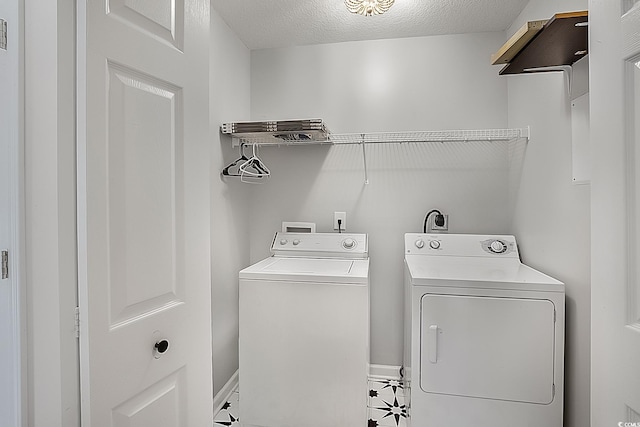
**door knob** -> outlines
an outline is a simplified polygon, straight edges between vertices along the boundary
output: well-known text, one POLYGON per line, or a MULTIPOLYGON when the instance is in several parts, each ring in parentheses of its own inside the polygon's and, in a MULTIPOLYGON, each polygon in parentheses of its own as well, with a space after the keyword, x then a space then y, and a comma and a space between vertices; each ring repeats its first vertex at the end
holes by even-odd
POLYGON ((155 343, 154 348, 154 354, 156 359, 163 355, 169 348, 169 341, 165 339, 162 339, 155 343))

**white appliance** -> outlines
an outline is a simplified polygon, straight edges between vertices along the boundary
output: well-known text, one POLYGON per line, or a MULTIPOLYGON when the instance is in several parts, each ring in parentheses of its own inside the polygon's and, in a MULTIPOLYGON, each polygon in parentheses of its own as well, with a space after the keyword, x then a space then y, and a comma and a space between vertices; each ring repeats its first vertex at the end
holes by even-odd
POLYGON ((367 380, 369 361, 369 265, 367 236, 363 234, 311 233, 276 233, 271 248, 272 256, 240 271, 239 355, 239 419, 244 427, 348 427, 365 425, 367 418, 367 380))
POLYGON ((498 427, 531 426, 561 427, 563 423, 563 370, 565 305, 564 284, 521 263, 515 238, 511 236, 411 234, 405 234, 405 375, 410 425, 416 427, 472 425, 476 427, 498 427))

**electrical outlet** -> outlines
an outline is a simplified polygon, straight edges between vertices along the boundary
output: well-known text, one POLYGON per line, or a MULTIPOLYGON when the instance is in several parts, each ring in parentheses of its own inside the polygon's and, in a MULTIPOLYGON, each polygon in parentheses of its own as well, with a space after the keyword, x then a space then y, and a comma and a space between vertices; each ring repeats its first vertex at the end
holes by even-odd
POLYGON ((346 229, 346 212, 334 212, 334 222, 333 220, 334 226, 334 230, 338 230, 345 231, 346 229), (338 221, 339 220, 341 221, 340 226, 339 228, 338 221))
POLYGON ((431 229, 434 231, 448 231, 448 214, 443 214, 444 220, 444 224, 441 226, 436 225, 434 220, 431 229))

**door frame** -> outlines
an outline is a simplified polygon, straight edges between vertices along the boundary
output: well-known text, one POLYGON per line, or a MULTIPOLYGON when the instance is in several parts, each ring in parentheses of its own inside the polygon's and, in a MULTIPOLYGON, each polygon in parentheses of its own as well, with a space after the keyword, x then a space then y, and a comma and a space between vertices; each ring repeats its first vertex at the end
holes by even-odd
POLYGON ((24 296, 26 336, 22 359, 28 374, 28 381, 24 381, 23 404, 26 408, 25 424, 56 427, 79 426, 79 407, 77 349, 77 340, 74 327, 77 288, 75 202, 75 20, 76 3, 87 0, 9 0, 21 2, 23 53, 21 77, 23 81, 23 151, 23 207, 20 217, 23 222, 22 264, 25 272, 21 284, 24 296))
POLYGON ((14 416, 18 426, 27 426, 27 371, 28 363, 27 356, 26 287, 24 263, 25 227, 24 179, 25 175, 24 154, 24 3, 18 0, 9 0, 0 17, 6 20, 8 33, 6 54, 8 59, 10 71, 7 79, 0 84, 7 85, 9 96, 4 103, 4 109, 8 112, 1 121, 8 129, 9 139, 8 144, 9 182, 8 207, 9 237, 7 250, 9 251, 9 283, 13 300, 11 313, 13 334, 12 344, 15 344, 12 361, 16 368, 14 395, 14 416))

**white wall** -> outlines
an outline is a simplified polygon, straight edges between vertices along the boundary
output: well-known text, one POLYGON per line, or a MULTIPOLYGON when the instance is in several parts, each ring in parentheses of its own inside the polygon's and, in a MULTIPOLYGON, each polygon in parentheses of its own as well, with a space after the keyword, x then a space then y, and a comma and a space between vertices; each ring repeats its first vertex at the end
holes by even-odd
POLYGON ((212 327, 213 373, 214 395, 220 390, 238 368, 238 271, 249 264, 249 190, 233 180, 227 182, 221 178, 220 171, 238 156, 228 140, 220 140, 219 127, 222 122, 249 119, 250 87, 250 52, 212 9, 211 13, 210 80, 210 123, 212 130, 211 192, 212 272, 212 327))
POLYGON ((74 314, 77 287, 75 205, 75 73, 74 65, 75 45, 75 2, 71 0, 33 0, 25 3, 25 161, 26 257, 28 312, 28 426, 70 427, 79 425, 79 406, 77 341, 74 330, 74 314))
MULTIPOLYGON (((512 224, 511 230, 518 238, 523 261, 563 281, 566 287, 565 400, 565 427, 581 427, 589 425, 590 341, 590 186, 572 184, 572 151, 571 108, 566 80, 562 73, 541 73, 539 74, 504 77, 508 82, 509 127, 532 126, 532 137, 527 147, 517 146, 514 151, 510 197, 512 224)), ((554 13, 587 9, 587 1, 565 0, 532 0, 509 31, 515 31, 524 21, 550 18, 554 13)))
POLYGON ((325 119, 334 133, 419 130, 468 129, 502 127, 506 126, 506 84, 489 64, 489 56, 502 42, 502 35, 497 33, 425 37, 332 44, 251 51, 251 116, 252 120, 269 119, 319 117, 325 119))
MULTIPOLYGON (((403 342, 402 270, 404 233, 421 231, 425 213, 434 207, 450 214, 450 232, 500 233, 508 230, 508 152, 506 144, 436 144, 378 145, 367 148, 370 185, 363 185, 362 159, 360 146, 263 148, 259 153, 274 174, 266 184, 251 186, 251 260, 256 261, 266 256, 274 232, 280 229, 282 220, 317 222, 319 231, 331 231, 333 211, 346 211, 348 231, 368 233, 370 238, 371 274, 371 362, 379 364, 401 365, 403 342)), ((322 117, 334 133, 353 132, 502 128, 507 124, 506 82, 489 63, 489 55, 504 42, 502 33, 476 34, 359 42, 255 51, 251 53, 251 119, 322 117)))
POLYGON ((532 136, 522 158, 519 182, 513 182, 517 185, 512 214, 513 220, 512 231, 518 238, 522 258, 524 262, 557 278, 565 283, 566 299, 565 376, 565 418, 567 427, 589 425, 590 275, 590 185, 573 185, 571 162, 571 111, 564 79, 562 73, 549 73, 544 75, 509 77, 510 125, 529 123, 532 127, 532 136), (535 98, 545 102, 532 102, 535 98))

